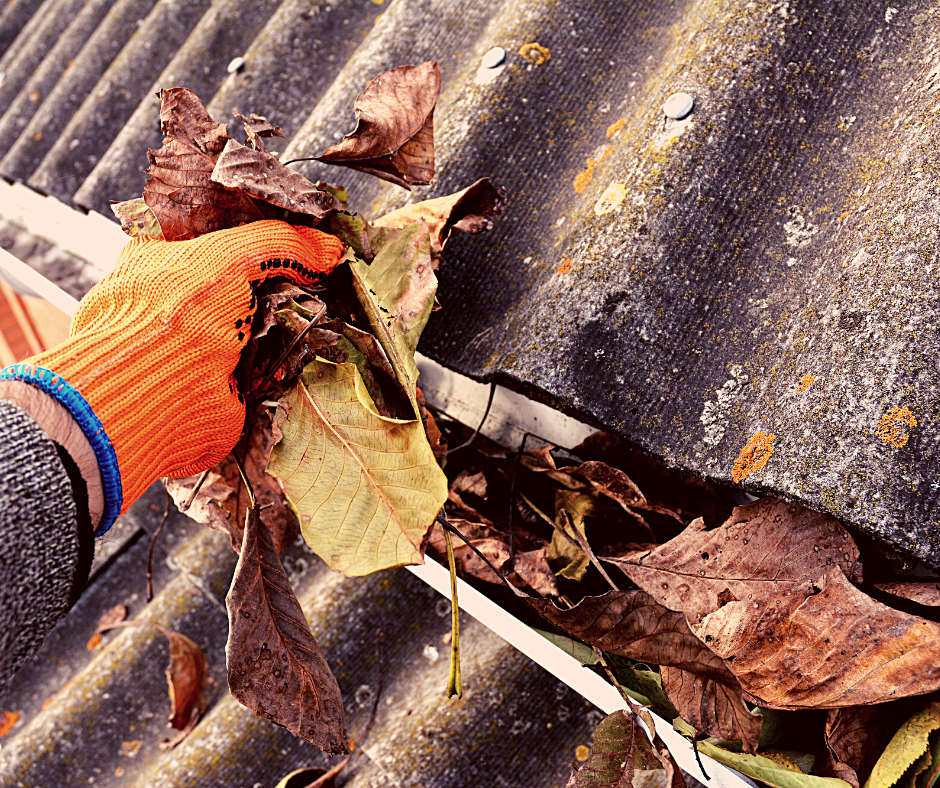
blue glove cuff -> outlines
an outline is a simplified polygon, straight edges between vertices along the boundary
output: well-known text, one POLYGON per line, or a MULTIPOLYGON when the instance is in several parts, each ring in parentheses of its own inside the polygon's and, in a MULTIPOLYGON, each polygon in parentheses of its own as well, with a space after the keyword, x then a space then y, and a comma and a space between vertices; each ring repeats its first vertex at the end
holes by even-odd
POLYGON ((102 423, 83 396, 63 378, 50 370, 30 364, 19 363, 0 370, 0 380, 19 380, 35 386, 58 401, 68 410, 82 430, 94 450, 103 482, 105 501, 102 519, 95 532, 94 537, 100 537, 109 530, 119 516, 123 502, 121 478, 115 451, 102 423))

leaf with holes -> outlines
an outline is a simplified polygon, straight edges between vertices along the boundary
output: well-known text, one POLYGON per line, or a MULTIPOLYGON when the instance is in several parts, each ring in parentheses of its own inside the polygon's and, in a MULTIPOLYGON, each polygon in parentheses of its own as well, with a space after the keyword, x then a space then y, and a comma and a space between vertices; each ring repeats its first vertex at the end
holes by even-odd
POLYGON ((250 510, 246 521, 241 552, 226 601, 230 630, 226 650, 229 689, 234 698, 257 714, 286 728, 329 754, 348 752, 345 716, 339 687, 312 634, 275 549, 269 530, 261 526, 257 506, 250 510))
POLYGON ((417 343, 431 313, 437 288, 437 280, 431 265, 428 230, 423 221, 408 226, 390 243, 377 254, 371 265, 356 259, 349 264, 356 294, 374 332, 408 397, 416 418, 421 419, 415 391, 419 372, 414 359, 417 343))
POLYGON ((301 519, 301 529, 306 542, 330 567, 347 575, 362 575, 394 566, 422 562, 421 544, 447 497, 447 481, 433 455, 420 421, 383 418, 375 409, 355 364, 334 364, 317 358, 305 368, 299 380, 287 393, 288 412, 279 425, 284 437, 275 447, 267 471, 280 478, 301 519))
POLYGON ((598 597, 586 597, 572 609, 562 611, 550 600, 528 600, 528 604, 547 620, 575 638, 591 646, 641 662, 661 666, 664 691, 681 716, 695 728, 723 740, 740 741, 748 751, 756 751, 762 719, 750 713, 744 704, 740 684, 724 661, 714 654, 690 629, 684 615, 664 608, 643 591, 612 591, 598 597))
POLYGON ((355 104, 357 126, 341 142, 327 149, 317 158, 325 163, 349 167, 372 175, 408 189, 413 185, 428 185, 433 181, 434 163, 433 112, 440 92, 441 76, 437 63, 429 61, 416 66, 402 66, 383 73, 374 78, 357 98, 355 104))
POLYGON ((111 201, 111 209, 120 222, 122 231, 131 237, 146 236, 160 239, 164 237, 160 225, 154 212, 146 203, 142 197, 120 202, 111 201))
POLYGON ((759 599, 768 599, 795 589, 807 590, 834 566, 841 566, 850 577, 861 579, 859 551, 845 528, 833 518, 769 497, 736 509, 721 527, 708 531, 701 517, 694 521, 678 536, 653 550, 636 552, 610 561, 617 564, 640 587, 669 609, 685 612, 692 626, 727 602, 752 603, 759 599))
POLYGON ((231 190, 212 182, 211 175, 218 157, 229 138, 224 124, 215 124, 194 92, 184 88, 160 90, 161 107, 160 115, 164 137, 163 145, 158 151, 148 150, 150 177, 145 185, 143 199, 155 214, 166 240, 185 240, 216 230, 235 227, 264 217, 247 194, 231 190))

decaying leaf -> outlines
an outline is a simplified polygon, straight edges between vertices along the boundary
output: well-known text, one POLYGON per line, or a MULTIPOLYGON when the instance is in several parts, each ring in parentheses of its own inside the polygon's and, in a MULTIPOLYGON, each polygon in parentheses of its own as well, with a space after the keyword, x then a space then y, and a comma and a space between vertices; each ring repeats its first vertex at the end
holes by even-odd
POLYGON ((253 113, 247 118, 236 109, 232 112, 235 119, 241 122, 248 136, 246 143, 250 145, 257 150, 266 151, 262 138, 279 137, 284 137, 281 127, 273 125, 264 117, 253 113))
POLYGON ((861 580, 859 552, 847 531, 833 518, 776 499, 768 498, 735 509, 730 518, 719 528, 707 532, 702 518, 693 521, 681 534, 652 551, 635 553, 624 558, 612 559, 634 582, 668 608, 684 612, 693 626, 727 602, 736 601, 746 605, 761 599, 771 599, 792 589, 810 591, 814 583, 834 566, 842 567, 850 578, 861 580))
POLYGON ((163 238, 163 234, 156 216, 152 210, 145 202, 143 197, 133 199, 121 202, 111 202, 111 209, 120 222, 122 231, 131 237, 142 236, 147 236, 159 239, 163 238))
POLYGON ((143 199, 153 211, 167 240, 185 240, 216 230, 233 227, 263 218, 260 212, 247 194, 227 189, 211 181, 211 175, 218 157, 229 139, 225 125, 213 121, 194 92, 184 88, 160 90, 162 131, 165 136, 162 147, 158 151, 148 150, 150 177, 144 189, 143 199))
POLYGON ((438 267, 443 249, 453 230, 475 233, 491 229, 494 221, 500 214, 505 203, 505 190, 493 186, 488 178, 484 178, 456 193, 411 204, 391 212, 375 220, 372 224, 378 227, 389 227, 401 229, 409 224, 423 220, 427 223, 430 235, 430 250, 434 268, 438 267))
POLYGON ((643 591, 612 591, 600 597, 586 597, 571 610, 561 610, 550 600, 528 600, 528 604, 549 621, 580 641, 603 650, 649 664, 660 665, 666 694, 681 716, 695 728, 723 740, 740 741, 748 751, 756 751, 761 725, 761 718, 749 712, 742 699, 741 687, 729 667, 692 633, 683 614, 668 610, 643 591))
POLYGON ((325 163, 349 167, 364 172, 409 189, 411 185, 428 185, 433 181, 434 165, 433 126, 433 112, 440 91, 441 75, 437 63, 430 61, 417 66, 402 66, 383 73, 371 80, 355 102, 357 127, 339 143, 325 150, 318 158, 325 163))
POLYGON ((346 724, 340 690, 312 634, 276 552, 269 531, 261 527, 256 506, 246 518, 243 543, 230 590, 226 598, 230 630, 226 650, 229 689, 234 698, 256 713, 285 727, 329 754, 348 752, 346 724))
POLYGON ((195 727, 207 706, 204 691, 207 678, 207 661, 200 647, 189 638, 179 633, 156 626, 168 638, 170 646, 170 661, 166 671, 166 675, 171 703, 169 725, 178 731, 172 738, 161 743, 161 749, 170 749, 180 743, 195 727))
POLYGON ((104 613, 99 620, 95 630, 96 635, 107 631, 126 619, 128 611, 124 604, 117 604, 104 613))
MULTIPOLYGON (((281 482, 266 471, 272 450, 279 433, 275 433, 270 415, 265 409, 259 408, 248 413, 246 423, 247 442, 243 439, 234 449, 239 455, 253 489, 262 507, 261 520, 271 532, 279 554, 283 553, 296 539, 298 528, 296 518, 287 501, 281 482)), ((236 463, 230 454, 212 470, 185 513, 191 518, 213 529, 229 534, 236 554, 240 551, 243 538, 243 519, 250 506, 250 496, 241 479, 236 463)), ((199 478, 195 476, 182 479, 166 479, 165 484, 176 505, 182 510, 199 478)))
POLYGON ((551 542, 547 552, 547 559, 557 575, 571 580, 578 581, 582 580, 591 563, 590 558, 579 546, 572 527, 577 528, 581 536, 586 538, 584 517, 579 513, 571 514, 571 525, 560 511, 555 519, 559 530, 553 532, 551 542))
MULTIPOLYGON (((528 587, 543 596, 558 595, 557 581, 546 558, 547 546, 544 541, 516 527, 517 550, 512 572, 508 574, 509 582, 519 587, 528 587)), ((456 518, 450 518, 450 524, 456 528, 498 569, 503 570, 509 558, 509 536, 489 525, 472 523, 456 518)), ((461 540, 454 539, 454 552, 457 568, 461 572, 495 584, 502 584, 502 580, 461 540)), ((428 542, 428 550, 440 559, 447 559, 443 530, 435 526, 428 542)))
POLYGON ((421 422, 392 419, 378 415, 355 364, 335 364, 317 359, 306 367, 297 383, 287 392, 288 414, 280 424, 284 439, 275 446, 267 471, 279 478, 301 516, 301 529, 308 545, 332 568, 347 575, 359 575, 423 560, 419 547, 447 496, 447 481, 434 458, 421 422))
POLYGON ((424 222, 419 222, 406 227, 397 238, 382 249, 370 265, 357 260, 350 263, 355 291, 372 327, 413 407, 416 418, 421 418, 415 391, 419 371, 414 359, 417 343, 431 313, 437 286, 437 280, 430 262, 428 230, 424 222))
POLYGON ((896 704, 881 704, 877 706, 857 706, 829 710, 825 732, 826 744, 832 760, 831 771, 857 788, 867 780, 878 757, 882 753, 903 719, 897 719, 896 704))
POLYGON ((649 771, 663 771, 660 781, 651 784, 669 786, 671 782, 671 775, 667 775, 659 755, 633 715, 623 710, 617 710, 605 718, 598 726, 594 734, 594 745, 588 761, 574 773, 567 784, 567 788, 629 788, 639 771, 641 782, 650 778, 649 771))
POLYGON ((901 582, 876 584, 875 587, 889 594, 913 601, 919 604, 929 606, 940 606, 940 583, 934 582, 902 583, 901 582))
POLYGON ((255 149, 241 145, 229 138, 211 173, 211 181, 228 189, 237 190, 289 211, 310 216, 317 222, 330 213, 344 210, 344 205, 332 194, 321 190, 299 173, 285 166, 275 157, 262 149, 255 149))
POLYGON ((907 696, 924 694, 940 688, 940 624, 884 606, 851 585, 838 565, 808 589, 796 586, 791 590, 749 601, 733 601, 703 619, 695 631, 713 651, 726 660, 752 702, 773 708, 832 708, 880 703, 907 696))
POLYGON ((868 779, 865 783, 865 788, 887 788, 899 784, 913 787, 917 777, 931 766, 930 738, 940 729, 940 702, 933 702, 912 717, 899 728, 884 751, 876 762, 868 779))
POLYGON ((698 742, 697 746, 700 752, 735 770, 753 779, 760 781, 776 788, 851 788, 850 784, 840 779, 805 774, 795 766, 760 755, 732 752, 708 740, 698 742))

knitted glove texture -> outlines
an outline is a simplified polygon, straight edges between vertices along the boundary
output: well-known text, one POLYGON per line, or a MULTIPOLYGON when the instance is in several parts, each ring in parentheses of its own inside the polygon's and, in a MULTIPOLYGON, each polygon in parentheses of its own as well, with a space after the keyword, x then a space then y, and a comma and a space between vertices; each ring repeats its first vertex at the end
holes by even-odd
POLYGON ((262 221, 184 241, 169 242, 150 238, 134 238, 122 249, 115 269, 86 295, 73 319, 68 341, 24 363, 53 371, 83 396, 103 426, 116 454, 122 490, 122 514, 155 479, 164 476, 181 478, 203 471, 223 459, 239 438, 245 420, 245 406, 232 375, 247 341, 257 304, 252 285, 271 276, 282 276, 299 284, 313 284, 333 271, 344 252, 343 244, 332 235, 271 220, 262 221))

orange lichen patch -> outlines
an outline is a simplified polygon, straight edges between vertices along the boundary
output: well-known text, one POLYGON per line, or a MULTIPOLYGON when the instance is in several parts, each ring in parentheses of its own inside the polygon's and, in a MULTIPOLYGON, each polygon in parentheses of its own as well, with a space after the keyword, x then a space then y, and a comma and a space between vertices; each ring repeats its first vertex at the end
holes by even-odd
POLYGON ((598 200, 594 208, 595 214, 599 216, 609 213, 617 209, 623 202, 626 196, 626 186, 622 183, 612 183, 604 192, 598 200))
POLYGON ((560 266, 558 267, 557 272, 561 274, 569 273, 572 269, 572 261, 569 259, 564 259, 560 266))
POLYGON ((28 98, 31 103, 36 103, 41 99, 41 94, 38 90, 34 90, 29 94, 28 98))
POLYGON ((33 137, 34 141, 38 142, 41 141, 42 137, 43 136, 41 132, 36 132, 33 137))
POLYGON ((535 65, 541 65, 551 58, 550 50, 536 42, 523 44, 519 51, 519 55, 529 62, 535 65))
POLYGON ((19 712, 4 711, 2 717, 2 721, 0 721, 0 738, 8 734, 19 720, 21 716, 19 712))
POLYGON ((840 215, 840 216, 837 221, 840 223, 849 216, 851 212, 847 211, 840 215))
POLYGON ((47 698, 43 703, 41 707, 42 710, 45 710, 53 703, 54 699, 54 695, 53 697, 47 698))
POLYGON ((893 407, 884 414, 879 421, 876 433, 884 442, 900 448, 907 444, 910 436, 908 430, 918 425, 916 419, 908 408, 893 407))
POLYGON ((600 154, 595 164, 599 164, 613 151, 614 147, 613 145, 605 145, 601 150, 600 154))
POLYGON ((575 756, 578 761, 586 761, 590 755, 590 748, 585 745, 579 745, 575 751, 575 756))
POLYGON ((119 777, 123 776, 125 770, 124 767, 118 766, 115 771, 115 777, 119 777))
POLYGON ((90 639, 87 644, 87 649, 90 651, 95 649, 101 644, 102 640, 102 635, 99 633, 95 633, 90 639))
POLYGON ((740 482, 748 476, 764 467, 769 460, 773 452, 773 442, 777 435, 757 432, 747 443, 734 463, 732 471, 732 477, 735 482, 740 482))
POLYGON ((591 158, 587 158, 586 169, 578 174, 574 180, 574 188, 577 193, 580 193, 584 191, 590 182, 593 176, 594 169, 596 162, 591 158))
POLYGON ((122 754, 126 757, 133 758, 138 754, 142 746, 142 741, 138 740, 132 740, 134 741, 123 742, 121 745, 122 754))
POLYGON ((606 136, 609 138, 614 136, 618 134, 623 128, 626 122, 626 118, 622 118, 617 121, 609 126, 606 131, 606 136))
POLYGON ((812 384, 815 380, 815 376, 811 375, 804 375, 800 380, 800 385, 797 390, 800 392, 806 391, 812 384))

